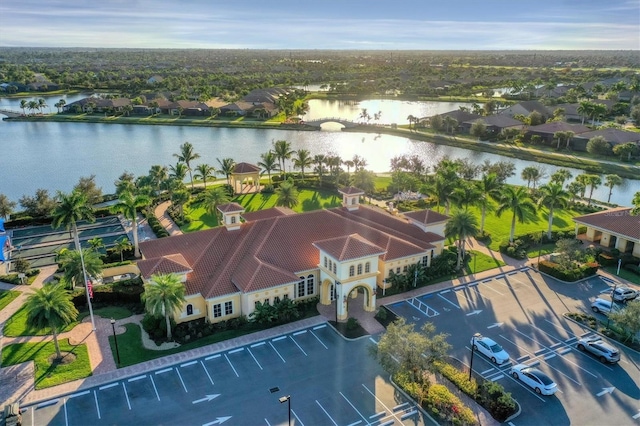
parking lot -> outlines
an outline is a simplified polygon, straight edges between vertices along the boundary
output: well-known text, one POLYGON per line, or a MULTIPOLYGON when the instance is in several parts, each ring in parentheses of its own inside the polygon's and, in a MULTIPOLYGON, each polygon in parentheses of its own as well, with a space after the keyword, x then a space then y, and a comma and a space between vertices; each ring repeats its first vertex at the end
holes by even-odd
POLYGON ((288 425, 288 406, 290 402, 292 425, 421 425, 434 423, 389 383, 388 376, 368 354, 367 347, 374 343, 368 338, 347 342, 325 323, 320 325, 184 362, 179 364, 29 406, 24 414, 24 425, 103 425, 110 424, 160 425, 165 424, 214 425, 224 423, 230 425, 288 425), (279 398, 289 396, 291 400, 281 404, 279 398))
POLYGON ((603 364, 596 357, 577 349, 577 339, 594 334, 587 329, 564 318, 563 314, 570 311, 582 311, 591 313, 590 300, 603 293, 610 292, 613 283, 597 278, 577 284, 563 284, 527 268, 508 274, 433 293, 391 304, 388 308, 418 325, 428 322, 434 323, 438 331, 450 334, 448 340, 453 346, 452 355, 467 365, 471 364, 471 336, 477 332, 492 338, 509 353, 512 362, 498 366, 476 351, 473 361, 474 372, 488 379, 502 384, 520 403, 523 411, 510 425, 572 424, 589 425, 614 424, 640 424, 640 355, 617 344, 621 352, 621 360, 618 365, 603 364), (554 396, 541 396, 510 375, 510 369, 516 362, 539 368, 557 383, 559 390, 554 396))

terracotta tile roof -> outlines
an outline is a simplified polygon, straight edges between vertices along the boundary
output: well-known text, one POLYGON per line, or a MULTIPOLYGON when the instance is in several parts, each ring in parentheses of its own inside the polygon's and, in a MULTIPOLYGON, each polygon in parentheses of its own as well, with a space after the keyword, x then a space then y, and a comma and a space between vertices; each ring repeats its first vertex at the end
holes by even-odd
POLYGON ((143 275, 148 277, 155 274, 184 273, 189 273, 193 271, 185 258, 180 254, 174 254, 170 255, 165 255, 161 257, 145 260, 138 262, 138 266, 143 275))
POLYGON ((571 124, 564 122, 557 121, 555 122, 549 122, 535 126, 531 126, 528 128, 528 132, 541 133, 553 134, 559 131, 572 131, 576 135, 577 135, 591 131, 589 127, 583 125, 577 124, 571 124))
POLYGON ((384 250, 368 241, 357 234, 350 234, 352 235, 342 236, 331 239, 324 240, 313 243, 314 246, 328 254, 338 261, 343 261, 356 259, 371 256, 385 254, 384 250))
POLYGON ((427 224, 431 224, 446 221, 449 217, 445 215, 432 210, 421 210, 419 211, 414 211, 403 213, 403 216, 414 220, 420 223, 427 224))
POLYGON ((631 208, 622 207, 576 217, 572 218, 576 223, 600 228, 636 241, 640 241, 640 216, 633 216, 630 214, 631 208))
POLYGON ((253 221, 266 219, 270 219, 275 217, 296 214, 293 210, 285 207, 275 207, 273 208, 264 210, 260 210, 253 212, 248 212, 241 214, 242 218, 246 221, 253 221))
POLYGON ((249 163, 244 162, 238 163, 237 163, 234 168, 233 173, 253 173, 261 171, 259 170, 261 169, 257 166, 249 163))
POLYGON ((163 256, 180 253, 193 270, 187 277, 186 286, 187 294, 200 294, 207 299, 219 296, 268 288, 297 281, 298 272, 317 268, 319 263, 319 251, 312 243, 335 239, 343 241, 347 248, 346 256, 352 256, 375 247, 375 251, 385 260, 417 255, 435 247, 429 242, 442 241, 444 237, 425 232, 401 218, 394 217, 384 212, 361 207, 350 213, 345 207, 297 214, 280 214, 267 211, 255 216, 261 219, 246 222, 237 230, 230 231, 223 227, 139 243, 146 262, 163 256), (346 238, 355 234, 359 237, 346 238))
POLYGON ((222 204, 217 207, 218 210, 222 213, 242 212, 246 209, 241 205, 238 203, 232 202, 230 203, 222 204))
POLYGON ((343 194, 350 195, 364 194, 364 191, 358 188, 351 186, 350 187, 346 187, 338 189, 338 193, 339 192, 343 194))

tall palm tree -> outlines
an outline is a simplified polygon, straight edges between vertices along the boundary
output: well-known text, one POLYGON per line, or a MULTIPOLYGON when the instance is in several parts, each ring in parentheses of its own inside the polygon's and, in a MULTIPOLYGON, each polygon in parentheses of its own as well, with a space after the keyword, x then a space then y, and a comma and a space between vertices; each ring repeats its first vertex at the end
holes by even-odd
POLYGON ((567 190, 571 196, 571 202, 574 202, 578 194, 582 194, 586 190, 586 186, 582 183, 576 180, 577 181, 570 182, 567 186, 567 190))
POLYGON ((33 111, 38 110, 39 110, 40 107, 37 101, 32 100, 27 103, 27 109, 29 109, 32 113, 33 115, 33 111))
POLYGON ((221 160, 217 158, 217 160, 221 167, 217 170, 221 173, 224 174, 227 180, 227 184, 231 187, 230 177, 234 170, 235 166, 235 161, 231 158, 225 158, 221 160))
POLYGON ((169 166, 169 177, 178 180, 179 182, 183 182, 187 174, 190 173, 188 166, 183 162, 179 162, 174 165, 169 166))
POLYGON ((80 245, 77 227, 77 222, 81 220, 86 220, 90 222, 95 221, 93 210, 87 201, 86 195, 78 191, 73 191, 67 194, 59 191, 56 196, 58 203, 53 212, 52 228, 56 229, 64 226, 66 230, 71 230, 72 232, 76 250, 80 250, 80 245))
POLYGON ((584 125, 585 118, 591 116, 591 115, 593 108, 593 103, 589 101, 581 101, 578 106, 577 109, 577 113, 581 115, 582 117, 582 123, 580 124, 584 125))
POLYGON ((28 108, 28 102, 24 99, 20 101, 20 108, 23 110, 23 114, 26 114, 25 111, 26 108, 28 108))
POLYGON ((297 189, 294 185, 292 180, 288 180, 281 183, 279 187, 275 190, 275 194, 277 197, 276 205, 285 207, 292 208, 298 205, 299 201, 299 194, 297 189))
POLYGON ((325 162, 326 158, 324 154, 318 154, 313 157, 313 163, 316 167, 315 166, 315 171, 318 175, 319 181, 319 185, 322 186, 322 180, 324 169, 325 162))
POLYGON ((550 183, 540 187, 541 196, 538 201, 538 207, 543 207, 549 208, 547 238, 551 238, 553 218, 555 208, 564 208, 569 204, 570 193, 563 189, 562 185, 557 183, 550 183))
POLYGON ((504 188, 499 200, 499 204, 495 214, 499 217, 507 210, 511 210, 513 214, 511 224, 511 228, 509 242, 514 242, 516 219, 522 224, 525 220, 527 214, 535 214, 536 210, 535 205, 529 196, 527 190, 523 187, 514 187, 508 186, 504 188))
POLYGON ((529 189, 531 185, 531 183, 534 178, 538 173, 538 169, 534 166, 528 166, 523 169, 521 173, 521 177, 522 179, 527 181, 527 189, 529 189))
POLYGON ((194 152, 194 148, 192 144, 188 142, 183 143, 185 144, 180 145, 180 153, 176 154, 172 154, 180 160, 186 164, 189 174, 191 183, 191 187, 193 190, 193 180, 191 164, 192 161, 200 158, 200 155, 194 152))
POLYGON ((145 290, 142 296, 146 311, 152 315, 158 317, 164 317, 166 322, 167 334, 167 339, 171 341, 172 337, 171 323, 170 319, 177 310, 180 309, 185 302, 185 288, 179 275, 171 273, 162 275, 152 275, 148 283, 143 286, 145 290))
POLYGON ((573 177, 570 171, 566 169, 559 169, 551 175, 551 182, 558 183, 563 186, 565 182, 573 177))
POLYGON ((228 196, 223 187, 219 186, 207 191, 204 197, 204 204, 207 212, 214 215, 217 219, 218 215, 217 206, 228 203, 230 200, 228 196))
POLYGON ((590 191, 588 201, 588 205, 592 204, 591 203, 593 191, 602 184, 602 179, 597 175, 591 174, 587 174, 584 179, 585 179, 587 188, 588 187, 590 187, 590 191))
POLYGON ((62 358, 58 340, 58 332, 66 326, 77 319, 78 312, 71 300, 71 294, 65 289, 63 284, 47 284, 37 290, 27 298, 25 305, 27 313, 27 324, 34 328, 41 329, 48 326, 52 332, 56 354, 58 359, 62 358))
POLYGON ((131 221, 133 227, 134 253, 135 257, 140 257, 138 238, 138 232, 137 209, 147 206, 150 202, 149 196, 141 195, 135 195, 131 192, 126 191, 119 194, 118 202, 111 207, 111 211, 115 213, 120 213, 127 219, 131 221))
POLYGON ((452 214, 445 227, 445 237, 456 239, 456 245, 458 249, 456 269, 460 269, 465 253, 465 244, 467 239, 478 235, 479 231, 477 227, 477 221, 474 215, 467 211, 457 211, 452 214))
POLYGON ((281 163, 281 174, 286 174, 286 160, 291 158, 295 151, 291 149, 291 145, 288 141, 284 140, 279 140, 274 142, 274 153, 281 163))
POLYGON ((480 196, 480 192, 474 184, 470 182, 462 181, 453 191, 451 195, 452 200, 461 208, 465 211, 468 211, 469 206, 478 204, 478 200, 480 196))
POLYGON ((305 149, 301 149, 296 152, 297 156, 294 159, 294 167, 301 170, 302 177, 303 181, 305 177, 305 169, 311 167, 312 163, 312 158, 309 150, 305 149))
POLYGON ((431 195, 437 202, 436 208, 438 212, 441 205, 445 205, 445 215, 448 215, 450 210, 450 203, 452 200, 452 195, 453 191, 457 186, 458 178, 452 179, 450 175, 436 174, 436 175, 431 183, 426 185, 425 192, 431 195))
POLYGON ((618 175, 610 174, 605 176, 605 185, 609 188, 609 192, 607 202, 608 203, 610 202, 611 194, 612 196, 613 187, 622 184, 622 177, 621 179, 618 175))
POLYGON ((90 244, 90 249, 95 251, 98 252, 101 248, 105 247, 104 243, 102 238, 98 237, 91 238, 93 239, 88 240, 89 246, 90 244))
POLYGON ((149 177, 155 190, 159 192, 163 183, 168 177, 168 170, 166 166, 156 165, 152 165, 149 172, 149 177))
POLYGON ((4 219, 8 218, 13 211, 17 204, 16 202, 10 201, 6 195, 4 194, 0 194, 0 218, 4 218, 4 219))
POLYGON ((631 211, 632 216, 633 215, 640 215, 640 191, 639 191, 634 194, 634 196, 632 202, 633 207, 631 211))
POLYGON ((195 167, 196 172, 195 177, 202 180, 204 184, 205 190, 207 186, 207 180, 212 177, 214 177, 216 171, 214 167, 204 163, 202 163, 195 167))
POLYGON ((64 272, 63 275, 67 283, 71 284, 72 287, 77 286, 84 285, 85 278, 93 277, 97 277, 101 275, 103 267, 103 263, 98 252, 92 249, 82 249, 82 256, 79 250, 62 249, 57 257, 57 261, 64 272))
POLYGON ((278 160, 275 154, 271 149, 268 152, 261 154, 262 161, 258 162, 257 165, 263 169, 262 173, 266 172, 268 174, 268 178, 269 184, 272 184, 271 176, 271 172, 279 170, 281 168, 278 164, 278 160))
POLYGON ((117 240, 116 241, 114 247, 114 251, 119 254, 121 258, 121 262, 125 261, 124 260, 124 252, 132 249, 132 247, 131 243, 128 238, 124 237, 117 240))
POLYGON ((484 227, 487 209, 490 206, 491 200, 496 200, 499 198, 502 185, 495 173, 488 174, 485 174, 477 183, 480 194, 478 200, 478 204, 481 208, 481 215, 480 234, 484 233, 484 227))
POLYGON ((38 108, 41 112, 44 108, 48 108, 48 104, 47 104, 45 99, 41 98, 39 98, 37 102, 38 102, 38 108))

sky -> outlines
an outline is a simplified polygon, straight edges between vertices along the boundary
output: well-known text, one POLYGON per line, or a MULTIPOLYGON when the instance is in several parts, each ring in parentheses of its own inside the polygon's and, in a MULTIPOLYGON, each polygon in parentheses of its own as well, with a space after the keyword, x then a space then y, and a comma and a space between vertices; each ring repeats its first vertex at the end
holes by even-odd
POLYGON ((0 0, 0 47, 85 47, 140 48, 281 49, 396 50, 528 50, 532 49, 605 50, 640 50, 640 0, 334 0, 247 0, 241 1, 223 0, 0 0))

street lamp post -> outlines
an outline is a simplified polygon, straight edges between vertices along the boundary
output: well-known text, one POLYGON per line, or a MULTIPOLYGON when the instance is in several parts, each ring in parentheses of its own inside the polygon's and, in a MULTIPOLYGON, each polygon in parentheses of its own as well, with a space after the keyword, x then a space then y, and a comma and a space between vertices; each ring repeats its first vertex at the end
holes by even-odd
POLYGON ((472 338, 471 357, 470 366, 469 377, 469 381, 471 381, 472 377, 472 370, 473 364, 474 354, 476 343, 476 338, 480 337, 480 335, 479 333, 475 333, 472 338))
POLYGON ((539 264, 541 255, 542 245, 542 241, 544 233, 544 231, 541 231, 541 234, 539 244, 539 251, 538 255, 537 264, 536 266, 539 271, 539 264))
POLYGON ((338 304, 340 300, 338 289, 340 284, 342 284, 338 281, 335 281, 335 292, 334 297, 336 305, 336 327, 338 323, 338 314, 339 316, 338 308, 338 304))
POLYGON ((615 300, 614 298, 616 289, 617 289, 617 282, 615 282, 614 285, 614 287, 611 293, 611 310, 607 316, 607 323, 606 328, 609 329, 610 319, 610 315, 613 311, 614 310, 615 300))
POLYGON ((288 425, 291 426, 291 396, 289 395, 278 398, 281 404, 287 402, 288 404, 288 425))
POLYGON ((621 257, 618 261, 616 276, 617 274, 619 277, 620 269, 622 260, 621 257))
POLYGON ((115 344, 117 360, 118 366, 120 363, 120 359, 118 345, 117 338, 115 330, 115 319, 111 318, 110 322, 112 326, 114 340, 115 344))

